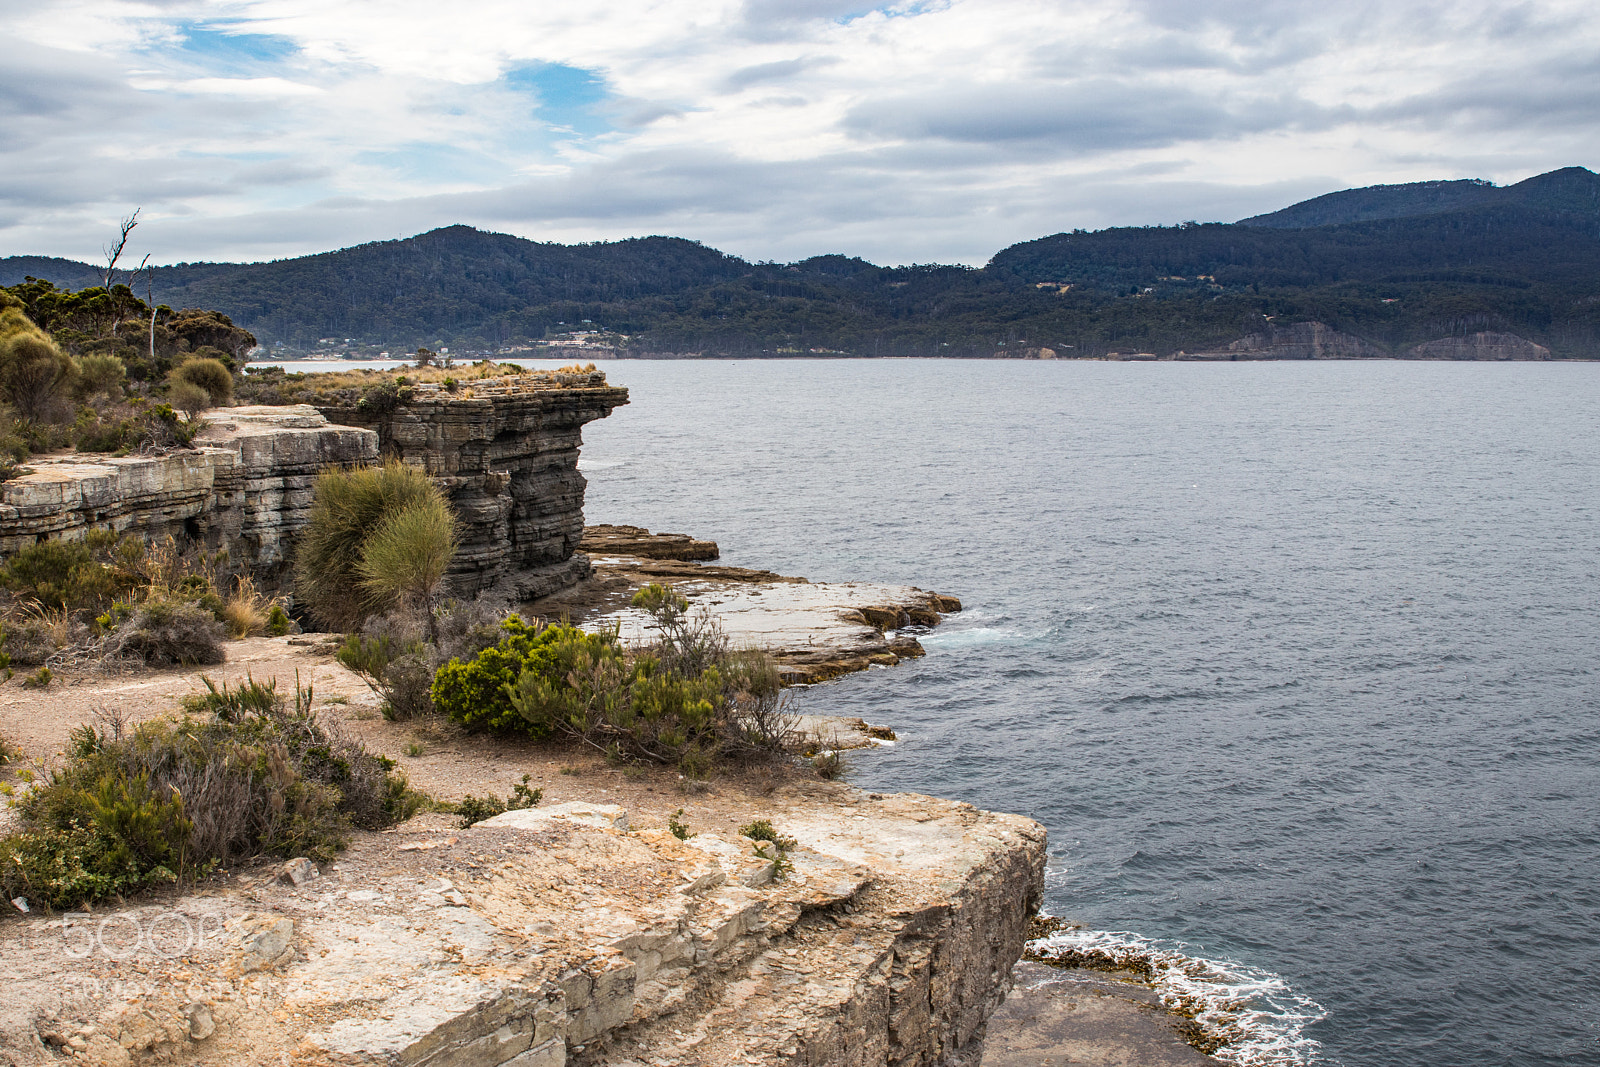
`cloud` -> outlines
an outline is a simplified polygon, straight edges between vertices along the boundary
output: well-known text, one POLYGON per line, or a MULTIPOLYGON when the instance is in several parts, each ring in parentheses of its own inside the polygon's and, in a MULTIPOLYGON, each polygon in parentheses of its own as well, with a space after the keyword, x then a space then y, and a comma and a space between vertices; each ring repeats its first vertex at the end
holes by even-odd
POLYGON ((846 127, 862 136, 938 139, 977 144, 1014 141, 1048 141, 1065 151, 1083 152, 1173 145, 1181 141, 1225 139, 1266 129, 1282 128, 1315 113, 1315 108, 1272 99, 1236 103, 1184 87, 1099 80, 1076 84, 1042 83, 989 86, 973 91, 952 90, 868 101, 852 109, 845 119, 846 127))
POLYGON ((397 0, 380 19, 354 0, 185 0, 133 4, 118 0, 0 0, 14 46, 0 67, 0 251, 94 257, 118 218, 143 205, 138 240, 159 259, 257 258, 300 254, 462 222, 543 239, 586 240, 673 232, 755 259, 844 252, 884 262, 983 261, 1003 245, 1074 227, 1239 218, 1342 187, 1453 176, 1511 181, 1562 165, 1597 165, 1592 116, 1600 105, 1600 14, 1576 0, 1457 0, 1351 0, 941 0, 887 3, 841 0, 615 0, 584 6, 479 0, 468 6, 397 0))

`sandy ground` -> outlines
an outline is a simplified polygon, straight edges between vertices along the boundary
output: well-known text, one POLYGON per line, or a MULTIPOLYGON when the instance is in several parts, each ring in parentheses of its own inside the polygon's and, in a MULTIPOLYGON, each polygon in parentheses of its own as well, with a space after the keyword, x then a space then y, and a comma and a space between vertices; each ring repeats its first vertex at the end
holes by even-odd
MULTIPOLYGON (((769 792, 780 783, 827 791, 833 787, 804 771, 721 772, 705 783, 687 782, 674 769, 611 767, 600 753, 578 747, 467 733, 446 722, 388 722, 378 713, 379 699, 358 677, 335 661, 331 635, 312 634, 282 638, 250 638, 226 643, 226 663, 208 668, 142 669, 125 673, 58 672, 47 690, 24 689, 22 672, 0 686, 0 737, 23 752, 27 764, 46 765, 59 758, 73 729, 121 715, 129 724, 180 711, 183 697, 206 693, 204 677, 220 686, 271 680, 291 699, 296 684, 312 686, 315 709, 325 720, 362 741, 368 749, 396 760, 414 787, 441 801, 456 801, 467 795, 506 797, 526 773, 530 787, 542 789, 545 804, 575 800, 620 804, 635 814, 635 825, 662 825, 679 807, 706 829, 732 829, 749 820, 747 804, 720 798, 769 792)), ((834 720, 812 717, 804 725, 826 738, 861 744, 848 727, 834 720)), ((19 764, 0 768, 0 780, 15 778, 19 764)), ((0 832, 12 821, 11 812, 0 807, 0 832)))

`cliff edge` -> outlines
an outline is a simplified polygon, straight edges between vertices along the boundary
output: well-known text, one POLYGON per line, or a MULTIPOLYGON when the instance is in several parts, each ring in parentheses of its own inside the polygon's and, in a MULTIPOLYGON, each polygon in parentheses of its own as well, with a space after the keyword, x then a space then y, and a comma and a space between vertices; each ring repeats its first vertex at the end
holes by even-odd
POLYGON ((509 812, 463 830, 439 815, 422 816, 394 832, 366 835, 326 869, 302 860, 168 901, 88 915, 26 919, 0 927, 12 994, 0 1016, 0 1058, 28 1066, 73 1060, 96 1067, 291 1061, 298 1064, 560 1067, 567 1065, 930 1065, 975 1062, 987 1018, 1004 997, 1041 889, 1046 837, 1034 821, 923 796, 870 794, 834 784, 809 784, 725 799, 763 817, 787 839, 780 847, 723 828, 681 832, 605 803, 574 802, 509 812))

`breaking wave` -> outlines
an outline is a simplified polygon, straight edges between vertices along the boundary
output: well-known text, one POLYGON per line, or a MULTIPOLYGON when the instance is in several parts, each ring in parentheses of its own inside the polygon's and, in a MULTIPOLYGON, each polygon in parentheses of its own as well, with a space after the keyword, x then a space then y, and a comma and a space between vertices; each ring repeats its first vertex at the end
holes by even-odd
POLYGON ((1291 990, 1280 976, 1232 963, 1185 955, 1181 942, 1167 946, 1129 932, 1064 928, 1027 943, 1028 957, 1060 966, 1133 972, 1155 990, 1165 1008, 1193 1021, 1217 1047, 1205 1049, 1218 1060, 1243 1067, 1308 1067, 1319 1062, 1319 1043, 1303 1032, 1328 1014, 1318 1003, 1291 990))

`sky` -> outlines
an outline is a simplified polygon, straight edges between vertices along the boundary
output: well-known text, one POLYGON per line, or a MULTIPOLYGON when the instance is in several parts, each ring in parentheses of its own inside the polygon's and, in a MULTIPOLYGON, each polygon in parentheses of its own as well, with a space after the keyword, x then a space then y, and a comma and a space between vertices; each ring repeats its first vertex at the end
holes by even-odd
POLYGON ((690 238, 755 261, 845 252, 882 264, 982 262, 1009 244, 1075 228, 1234 220, 1341 188, 1465 176, 1507 183, 1566 165, 1600 167, 1600 8, 1590 0, 1385 0, 924 0, 874 7, 869 0, 348 0, 0 0, 0 254, 57 255, 98 262, 124 216, 141 209, 127 252, 156 262, 275 259, 407 236, 456 222, 544 241, 577 242, 660 234, 690 238))

